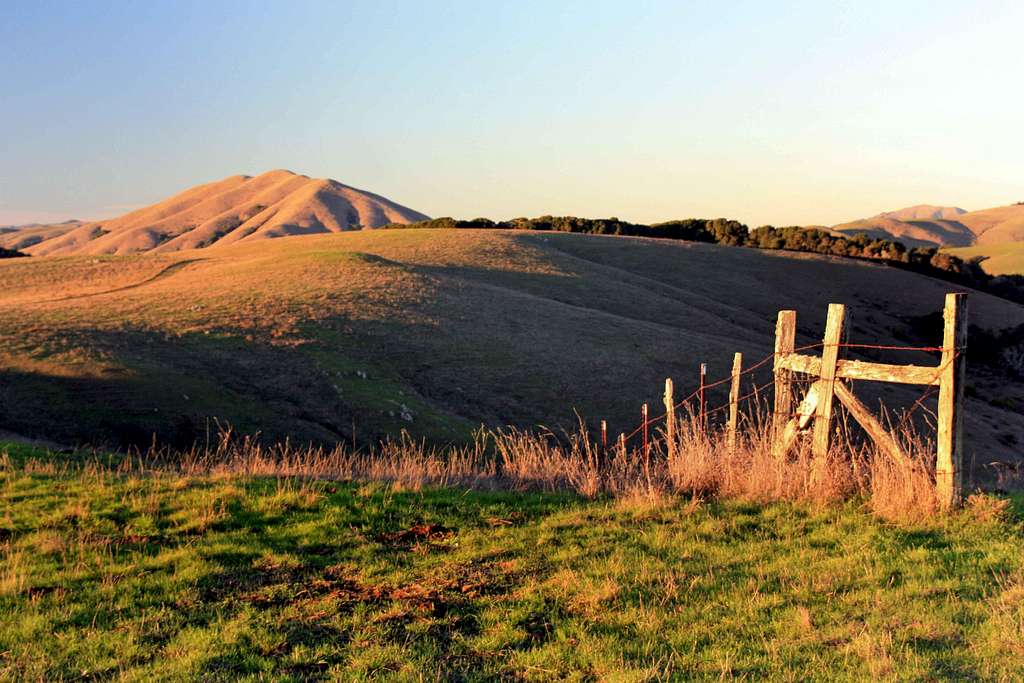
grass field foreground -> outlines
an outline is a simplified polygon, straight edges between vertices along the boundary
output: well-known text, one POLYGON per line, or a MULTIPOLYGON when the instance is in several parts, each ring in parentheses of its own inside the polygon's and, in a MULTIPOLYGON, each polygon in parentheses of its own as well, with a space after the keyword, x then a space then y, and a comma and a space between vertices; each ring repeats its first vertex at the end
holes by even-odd
POLYGON ((505 678, 523 680, 644 680, 778 677, 791 680, 972 678, 1015 681, 1024 676, 1024 560, 1021 550, 1024 499, 975 498, 964 512, 909 525, 883 522, 860 500, 822 504, 707 501, 685 496, 586 498, 571 493, 486 491, 234 474, 147 472, 9 444, 0 446, 0 612, 0 678, 7 680, 117 679, 121 680, 256 679, 416 680, 505 678))

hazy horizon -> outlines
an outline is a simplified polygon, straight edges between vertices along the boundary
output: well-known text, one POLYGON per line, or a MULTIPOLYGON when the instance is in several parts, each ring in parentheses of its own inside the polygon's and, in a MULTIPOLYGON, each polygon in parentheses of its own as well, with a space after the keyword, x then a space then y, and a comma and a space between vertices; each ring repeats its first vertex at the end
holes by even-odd
POLYGON ((1017 131, 1024 97, 1015 85, 1016 41, 1024 10, 1017 2, 861 4, 826 8, 813 3, 670 4, 528 3, 502 7, 463 3, 429 5, 362 3, 261 6, 224 2, 83 7, 53 2, 2 8, 0 35, 10 57, 0 77, 6 105, 0 112, 6 147, 0 170, 0 225, 107 218, 163 199, 190 186, 237 174, 285 168, 315 177, 331 177, 433 216, 505 218, 546 214, 613 216, 644 223, 683 217, 730 217, 753 225, 834 224, 918 203, 953 205, 973 210, 1024 200, 1024 142, 1017 131))

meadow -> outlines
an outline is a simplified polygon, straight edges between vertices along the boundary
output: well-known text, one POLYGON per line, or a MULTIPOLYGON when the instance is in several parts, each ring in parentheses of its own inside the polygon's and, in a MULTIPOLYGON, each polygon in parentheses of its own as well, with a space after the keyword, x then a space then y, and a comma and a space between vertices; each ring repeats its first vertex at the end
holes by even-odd
MULTIPOLYGON (((315 236, 165 255, 18 259, 0 265, 0 430, 0 507, 0 680, 435 680, 950 679, 1015 680, 1024 676, 1024 498, 1014 493, 1020 470, 1008 465, 1024 435, 1020 383, 984 367, 970 367, 966 432, 973 477, 963 509, 942 513, 934 492, 934 448, 909 425, 900 435, 909 459, 893 459, 863 446, 845 422, 828 458, 813 459, 803 443, 787 459, 773 456, 762 394, 742 406, 740 443, 734 448, 682 407, 672 449, 655 424, 652 447, 596 447, 595 419, 608 418, 612 437, 637 425, 641 401, 658 406, 665 376, 685 395, 702 360, 720 378, 737 350, 755 361, 769 354, 777 310, 798 309, 797 345, 819 342, 827 302, 850 303, 852 341, 918 344, 921 322, 940 307, 948 283, 882 266, 821 257, 632 238, 461 230, 393 231, 315 236)), ((992 330, 1024 322, 1022 307, 976 292, 971 299, 971 322, 992 330)), ((919 391, 857 382, 857 393, 897 419, 919 391)), ((885 361, 935 364, 928 354, 895 351, 885 361)))
POLYGON ((600 455, 584 436, 560 442, 533 433, 505 432, 456 451, 433 449, 407 439, 364 452, 266 448, 255 441, 223 439, 214 449, 176 453, 159 449, 137 454, 59 453, 11 443, 0 445, 0 611, 0 679, 5 680, 691 680, 698 679, 865 680, 950 679, 1015 680, 1024 675, 1024 498, 973 494, 959 512, 936 514, 926 458, 902 468, 874 454, 845 452, 817 465, 803 452, 780 464, 756 441, 746 441, 734 452, 685 428, 676 458, 633 451, 600 455))

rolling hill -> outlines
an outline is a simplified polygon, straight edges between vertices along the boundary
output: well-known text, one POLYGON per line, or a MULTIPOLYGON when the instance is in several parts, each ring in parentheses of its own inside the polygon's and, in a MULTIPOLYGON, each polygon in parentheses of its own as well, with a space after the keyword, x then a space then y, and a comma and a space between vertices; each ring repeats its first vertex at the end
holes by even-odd
POLYGON ((427 219, 425 215, 397 204, 383 197, 327 179, 315 179, 283 170, 276 170, 253 177, 240 175, 191 188, 159 203, 129 213, 118 218, 94 222, 33 227, 0 235, 0 246, 24 251, 32 255, 103 254, 124 254, 142 252, 168 252, 217 246, 284 236, 334 232, 427 219))
POLYGON ((873 218, 863 219, 835 226, 830 230, 848 236, 865 234, 873 238, 899 240, 909 247, 969 246, 975 242, 975 236, 968 228, 957 221, 940 219, 926 220, 904 220, 882 214, 873 218))
MULTIPOLYGON (((220 248, 154 254, 8 260, 0 264, 0 429, 67 442, 149 443, 153 437, 183 446, 216 430, 218 421, 272 440, 363 443, 403 430, 435 442, 465 439, 476 424, 571 427, 578 411, 591 423, 606 417, 614 433, 635 427, 643 400, 657 407, 664 377, 674 377, 680 393, 695 383, 700 362, 708 362, 711 378, 727 375, 734 351, 743 351, 749 364, 771 353, 776 311, 797 308, 799 345, 819 341, 828 302, 851 304, 851 341, 904 344, 916 338, 915 319, 940 310, 948 283, 869 262, 642 238, 487 230, 421 230, 357 231, 278 240, 248 240, 220 248)), ((1024 438, 1024 388, 972 367, 967 434, 978 463, 1015 457, 1024 438)), ((992 330, 1024 323, 1024 307, 976 292, 971 301, 971 322, 992 330)), ((856 388, 871 405, 907 406, 920 396, 920 389, 860 384, 856 388)), ((896 352, 879 359, 934 364, 933 356, 896 352)))
POLYGON ((997 244, 1024 240, 1024 205, 1018 204, 968 212, 957 207, 945 207, 929 205, 919 205, 833 226, 833 232, 849 235, 864 233, 872 237, 900 240, 910 247, 965 247, 977 244, 997 244))
POLYGON ((36 224, 4 227, 0 229, 0 247, 15 250, 24 250, 43 241, 58 237, 79 227, 84 223, 81 221, 74 220, 55 224, 36 224))
POLYGON ((956 220, 968 211, 961 208, 922 204, 904 208, 896 211, 884 212, 879 216, 905 221, 956 220))
POLYGON ((1019 241, 1024 240, 1024 205, 1020 204, 1012 205, 971 212, 960 217, 959 221, 966 226, 977 236, 976 243, 987 245, 1019 241))
POLYGON ((1024 275, 1024 241, 1013 242, 945 249, 945 251, 966 261, 978 258, 982 259, 980 263, 983 270, 992 276, 1007 275, 1024 275))

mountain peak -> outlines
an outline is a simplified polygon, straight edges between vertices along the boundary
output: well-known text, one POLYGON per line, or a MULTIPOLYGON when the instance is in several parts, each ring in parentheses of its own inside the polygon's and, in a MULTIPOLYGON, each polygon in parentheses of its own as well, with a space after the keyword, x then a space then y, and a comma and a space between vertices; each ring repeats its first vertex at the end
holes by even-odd
POLYGON ((880 213, 877 217, 891 218, 903 221, 926 220, 954 220, 968 212, 960 207, 920 204, 901 209, 880 213))
POLYGON ((81 224, 71 224, 39 236, 25 251, 33 255, 85 253, 90 254, 115 254, 154 251, 175 251, 270 238, 378 227, 390 223, 407 223, 428 219, 425 215, 372 193, 357 189, 329 179, 314 179, 286 169, 276 169, 254 176, 238 175, 190 188, 154 205, 133 211, 118 218, 81 224))

